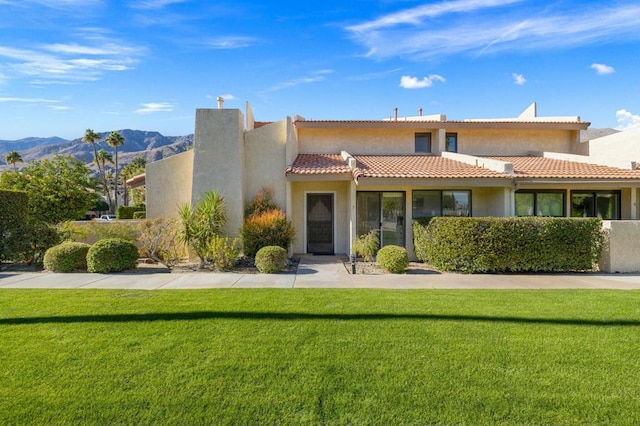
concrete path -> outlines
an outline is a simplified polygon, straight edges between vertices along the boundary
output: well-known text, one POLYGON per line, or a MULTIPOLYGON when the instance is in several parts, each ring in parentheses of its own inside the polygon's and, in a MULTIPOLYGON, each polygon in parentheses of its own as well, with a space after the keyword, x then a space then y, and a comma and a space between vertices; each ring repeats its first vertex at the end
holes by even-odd
POLYGON ((0 288, 49 288, 72 289, 90 288, 113 289, 141 289, 145 290, 168 289, 239 288, 369 288, 392 289, 607 289, 640 290, 640 274, 602 274, 590 273, 568 274, 524 274, 520 275, 486 274, 471 275, 420 271, 399 275, 388 274, 380 275, 351 275, 343 263, 345 256, 305 256, 301 257, 297 272, 277 274, 250 274, 205 272, 183 273, 151 273, 139 271, 129 273, 99 274, 80 273, 62 274, 44 272, 28 273, 0 272, 0 288))

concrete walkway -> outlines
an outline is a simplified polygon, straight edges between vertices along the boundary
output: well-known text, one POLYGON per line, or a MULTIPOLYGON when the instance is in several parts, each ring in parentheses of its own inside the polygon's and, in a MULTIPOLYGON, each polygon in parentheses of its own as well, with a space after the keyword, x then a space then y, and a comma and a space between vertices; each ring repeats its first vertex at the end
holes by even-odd
POLYGON ((475 275, 416 271, 400 275, 387 274, 381 275, 351 275, 343 263, 344 256, 305 256, 301 257, 297 272, 274 274, 250 274, 205 272, 183 273, 152 273, 140 271, 109 274, 74 273, 64 274, 43 272, 31 273, 0 272, 0 288, 49 288, 72 289, 88 288, 111 289, 141 289, 145 290, 168 289, 240 288, 353 288, 405 289, 607 289, 640 290, 640 274, 605 274, 589 273, 567 274, 524 274, 520 275, 482 274, 475 275))

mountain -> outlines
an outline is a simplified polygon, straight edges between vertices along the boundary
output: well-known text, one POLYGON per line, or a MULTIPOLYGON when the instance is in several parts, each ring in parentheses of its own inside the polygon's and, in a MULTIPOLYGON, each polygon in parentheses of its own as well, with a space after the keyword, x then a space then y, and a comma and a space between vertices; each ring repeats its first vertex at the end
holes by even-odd
MULTIPOLYGON (((118 147, 119 157, 119 166, 123 166, 131 162, 134 158, 143 157, 148 162, 156 161, 187 150, 193 143, 193 135, 181 136, 164 136, 158 132, 125 129, 119 131, 125 140, 124 145, 118 147)), ((71 141, 59 138, 27 138, 17 141, 0 141, 0 170, 9 168, 4 163, 4 153, 14 150, 19 152, 25 162, 32 160, 38 160, 49 157, 55 153, 70 155, 86 163, 92 163, 94 154, 92 145, 84 142, 79 138, 71 141)), ((104 140, 110 132, 99 133, 103 140, 96 144, 96 150, 104 149, 113 154, 113 148, 109 147, 104 140)), ((89 165, 94 169, 94 164, 89 165)))

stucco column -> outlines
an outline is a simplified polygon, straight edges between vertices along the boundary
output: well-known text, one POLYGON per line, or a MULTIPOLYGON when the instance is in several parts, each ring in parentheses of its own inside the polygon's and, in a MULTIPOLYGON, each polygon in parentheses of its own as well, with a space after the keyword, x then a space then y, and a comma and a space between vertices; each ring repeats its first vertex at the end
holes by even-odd
POLYGON ((515 188, 505 188, 504 195, 504 210, 505 216, 510 216, 512 217, 516 215, 515 206, 515 188))
POLYGON ((350 184, 348 201, 349 203, 349 255, 354 255, 352 247, 353 240, 354 242, 357 237, 357 232, 356 199, 356 184, 354 180, 350 180, 350 184))
MULTIPOLYGON (((294 224, 294 220, 292 214, 292 192, 291 183, 288 179, 285 183, 285 207, 286 211, 285 212, 288 219, 294 224)), ((295 244, 295 240, 289 247, 289 256, 291 257, 293 254, 293 245, 295 244)))
POLYGON ((638 190, 637 188, 631 188, 630 195, 630 220, 637 220, 638 218, 637 194, 638 190))
POLYGON ((567 217, 571 217, 571 190, 569 189, 568 188, 565 192, 565 216, 567 217))
POLYGON ((446 129, 439 129, 437 133, 437 150, 434 151, 434 154, 438 154, 439 155, 444 152, 446 152, 446 129))

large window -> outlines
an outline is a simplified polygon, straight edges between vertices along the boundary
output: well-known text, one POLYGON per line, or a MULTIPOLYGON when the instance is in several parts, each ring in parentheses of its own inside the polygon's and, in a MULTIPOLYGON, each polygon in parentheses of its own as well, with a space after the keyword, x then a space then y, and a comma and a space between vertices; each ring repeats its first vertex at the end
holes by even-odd
POLYGON ((445 151, 450 152, 457 152, 457 145, 458 137, 457 133, 446 133, 445 138, 445 151))
POLYGON ((515 193, 515 206, 516 216, 542 216, 565 217, 565 212, 564 208, 565 202, 565 193, 562 191, 519 191, 515 193))
POLYGON ((432 153, 431 142, 431 133, 415 133, 415 153, 432 153))
POLYGON ((357 191, 356 196, 357 236, 368 233, 372 230, 379 230, 379 240, 381 246, 392 245, 404 246, 405 242, 405 192, 379 192, 357 191))
POLYGON ((412 215, 413 219, 425 217, 444 216, 471 216, 471 191, 459 190, 455 191, 447 190, 443 191, 435 190, 417 190, 412 192, 412 215))
POLYGON ((598 217, 607 220, 617 220, 621 218, 620 209, 620 191, 571 191, 571 217, 598 217))

